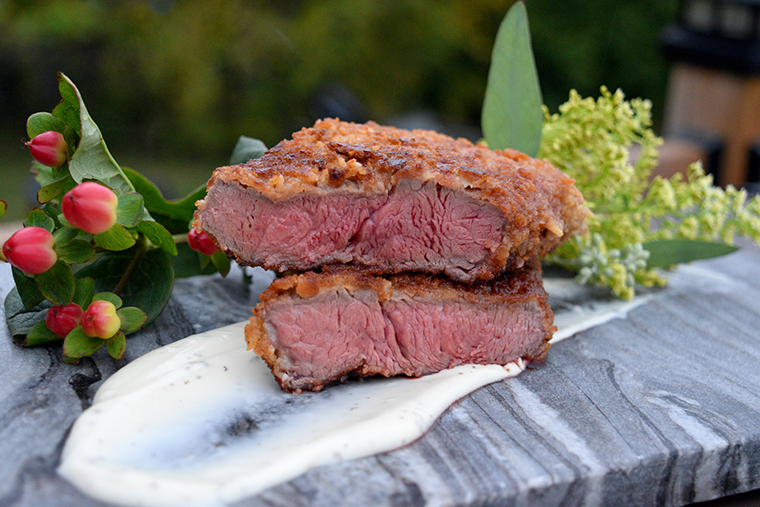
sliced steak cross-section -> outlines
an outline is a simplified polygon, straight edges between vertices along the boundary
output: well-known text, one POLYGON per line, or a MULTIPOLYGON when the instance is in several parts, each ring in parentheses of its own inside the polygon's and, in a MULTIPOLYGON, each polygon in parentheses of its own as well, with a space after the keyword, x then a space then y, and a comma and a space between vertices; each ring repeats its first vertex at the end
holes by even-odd
POLYGON ((265 360, 281 387, 287 391, 320 390, 324 385, 352 377, 403 375, 417 377, 464 364, 506 364, 518 359, 541 360, 545 357, 554 328, 553 316, 541 283, 539 262, 533 261, 515 271, 506 273, 491 281, 463 284, 441 276, 404 273, 383 278, 370 275, 364 270, 348 267, 331 267, 320 273, 308 272, 277 279, 263 294, 245 331, 247 345, 265 360))
POLYGON ((572 180, 550 164, 511 150, 493 151, 463 139, 454 139, 434 132, 323 120, 273 147, 260 158, 244 164, 218 168, 210 178, 207 197, 198 203, 195 224, 212 236, 222 250, 235 257, 238 262, 282 271, 314 269, 333 262, 364 266, 376 274, 409 271, 444 273, 457 281, 489 280, 504 271, 521 267, 529 258, 545 255, 568 237, 585 232, 588 211, 572 180))

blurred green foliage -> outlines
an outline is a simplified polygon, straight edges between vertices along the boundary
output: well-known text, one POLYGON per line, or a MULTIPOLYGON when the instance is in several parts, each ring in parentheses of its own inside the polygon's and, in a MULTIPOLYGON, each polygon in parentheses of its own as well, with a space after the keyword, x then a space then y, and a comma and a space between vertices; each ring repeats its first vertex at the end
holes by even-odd
MULTIPOLYGON (((431 110, 449 122, 478 125, 493 41, 499 24, 513 0, 147 0, 0 0, 0 128, 18 139, 23 137, 25 117, 36 111, 50 110, 57 101, 55 74, 61 70, 77 84, 110 145, 135 147, 144 152, 211 158, 228 154, 240 134, 261 138, 270 146, 323 114, 340 113, 345 119, 387 121, 404 111, 431 110)), ((576 88, 584 95, 596 95, 600 86, 621 87, 629 97, 644 96, 653 99, 656 117, 663 100, 667 67, 658 50, 657 32, 675 17, 676 0, 569 0, 561 2, 529 0, 527 4, 539 74, 546 104, 553 110, 567 99, 569 88, 576 88)))

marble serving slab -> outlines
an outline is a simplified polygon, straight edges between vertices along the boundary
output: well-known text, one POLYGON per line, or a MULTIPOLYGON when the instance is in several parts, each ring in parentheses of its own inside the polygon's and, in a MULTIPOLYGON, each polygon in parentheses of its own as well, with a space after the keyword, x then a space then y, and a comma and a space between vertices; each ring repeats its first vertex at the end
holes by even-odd
MULTIPOLYGON (((672 274, 669 288, 650 292, 647 300, 624 316, 580 333, 553 346, 546 363, 515 378, 484 387, 453 405, 421 440, 390 453, 316 468, 293 480, 237 503, 241 506, 319 506, 630 505, 651 506, 682 505, 760 488, 760 249, 748 245, 732 255, 688 266, 672 274)), ((99 385, 123 365, 148 351, 193 334, 246 319, 271 276, 254 270, 254 285, 243 285, 236 268, 230 278, 208 277, 178 280, 169 305, 152 326, 130 338, 126 359, 116 362, 102 352, 76 366, 63 364, 55 348, 24 349, 13 345, 3 325, 0 337, 0 506, 100 506, 55 474, 67 433, 80 413, 88 407, 99 385)), ((4 296, 13 284, 7 264, 0 266, 0 295, 4 296)), ((570 308, 579 302, 560 296, 551 301, 556 308, 570 308)))

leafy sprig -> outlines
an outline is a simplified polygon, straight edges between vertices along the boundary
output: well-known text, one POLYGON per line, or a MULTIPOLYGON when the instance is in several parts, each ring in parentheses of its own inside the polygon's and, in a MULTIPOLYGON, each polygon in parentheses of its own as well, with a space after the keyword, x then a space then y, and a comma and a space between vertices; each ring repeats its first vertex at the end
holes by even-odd
POLYGON ((562 244, 547 260, 578 271, 578 282, 608 286, 617 296, 628 299, 634 296, 636 283, 645 286, 662 285, 667 282, 658 269, 681 263, 731 253, 735 234, 745 235, 760 243, 760 196, 747 201, 747 192, 730 186, 724 189, 715 186, 711 175, 706 174, 698 162, 691 165, 685 178, 678 174, 669 179, 651 175, 658 162, 658 148, 663 142, 652 130, 651 102, 641 99, 626 100, 622 91, 611 92, 603 86, 599 98, 582 98, 575 90, 553 115, 543 106, 543 123, 530 120, 541 98, 532 53, 524 3, 517 1, 505 17, 495 44, 484 104, 483 127, 486 143, 493 148, 513 147, 533 155, 532 146, 540 146, 537 155, 548 160, 574 179, 593 215, 589 220, 589 233, 562 244), (500 35, 508 26, 510 36, 500 35))
POLYGON ((658 147, 662 141, 651 130, 651 107, 647 100, 635 99, 627 101, 621 91, 611 92, 603 87, 599 99, 581 98, 574 90, 556 114, 545 113, 542 145, 539 154, 576 179, 576 185, 585 197, 593 214, 589 221, 589 234, 563 244, 547 260, 579 270, 579 281, 609 286, 617 296, 628 299, 634 295, 636 283, 644 286, 661 285, 667 282, 656 269, 684 262, 726 254, 736 250, 732 246, 736 234, 746 235, 760 243, 760 198, 756 197, 748 201, 746 191, 729 186, 725 189, 715 186, 711 175, 705 174, 699 161, 691 165, 685 178, 679 172, 669 179, 650 175, 657 163, 658 147), (633 162, 632 149, 639 150, 638 158, 633 162), (636 261, 627 261, 633 253, 636 261))
MULTIPOLYGON (((40 186, 37 196, 40 206, 29 213, 23 225, 42 229, 41 234, 54 237, 52 266, 37 274, 27 274, 14 265, 12 269, 15 285, 5 300, 6 320, 15 342, 23 347, 61 343, 64 359, 73 362, 96 351, 106 344, 109 354, 117 359, 123 356, 126 346, 125 337, 150 323, 161 313, 171 294, 175 277, 220 272, 225 276, 230 268, 230 260, 220 250, 206 255, 191 250, 186 242, 197 200, 205 196, 205 184, 178 201, 167 201, 156 186, 137 171, 120 167, 110 153, 97 126, 90 116, 78 89, 65 75, 59 73, 59 88, 62 100, 52 111, 33 114, 26 123, 30 139, 52 131, 60 133, 65 141, 57 144, 67 151, 60 166, 49 167, 36 161, 32 162, 32 170, 40 186), (107 230, 87 232, 71 224, 62 210, 62 201, 68 192, 93 184, 84 182, 94 182, 111 189, 115 215, 107 230), (93 313, 92 319, 102 317, 111 324, 106 335, 97 336, 96 325, 91 332, 84 322, 59 337, 61 325, 47 324, 52 308, 63 308, 73 304, 79 309, 69 315, 93 313)), ((262 154, 263 143, 243 137, 236 148, 238 156, 262 154)), ((40 246, 42 258, 49 253, 48 246, 40 246)), ((0 214, 5 212, 5 203, 0 201, 0 214)))

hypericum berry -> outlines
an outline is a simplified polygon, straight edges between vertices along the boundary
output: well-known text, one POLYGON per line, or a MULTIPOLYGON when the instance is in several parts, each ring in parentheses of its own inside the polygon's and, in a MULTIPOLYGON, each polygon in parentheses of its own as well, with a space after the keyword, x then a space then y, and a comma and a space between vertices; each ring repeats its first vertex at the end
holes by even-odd
POLYGON ((62 202, 62 211, 66 220, 73 226, 91 234, 99 234, 111 228, 116 223, 116 210, 118 203, 118 199, 115 193, 109 188, 94 182, 85 182, 78 185, 64 195, 62 202))
POLYGON ((53 306, 47 312, 45 321, 48 328, 59 337, 64 338, 74 329, 79 325, 83 312, 82 308, 73 302, 65 306, 53 306))
POLYGON ((30 141, 25 143, 29 148, 31 154, 37 161, 46 166, 51 167, 58 167, 64 164, 67 159, 68 145, 61 133, 54 131, 47 131, 36 136, 30 141))
POLYGON ((88 336, 106 339, 113 337, 119 331, 121 324, 120 318, 117 315, 115 306, 110 301, 98 300, 92 302, 82 316, 80 321, 83 330, 88 336))
POLYGON ((205 231, 194 228, 188 232, 188 244, 190 248, 201 253, 209 256, 215 253, 218 249, 211 238, 207 234, 205 231))
POLYGON ((54 265, 57 259, 57 255, 53 248, 54 238, 52 234, 45 229, 31 226, 23 228, 15 232, 4 244, 2 250, 5 257, 8 262, 25 273, 33 275, 44 273, 54 265))

